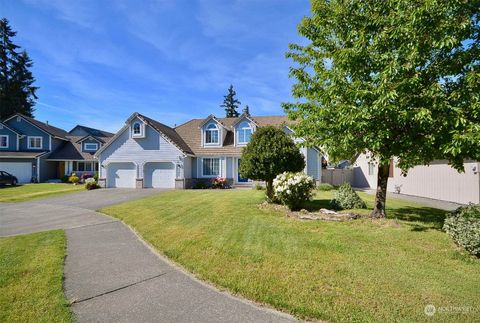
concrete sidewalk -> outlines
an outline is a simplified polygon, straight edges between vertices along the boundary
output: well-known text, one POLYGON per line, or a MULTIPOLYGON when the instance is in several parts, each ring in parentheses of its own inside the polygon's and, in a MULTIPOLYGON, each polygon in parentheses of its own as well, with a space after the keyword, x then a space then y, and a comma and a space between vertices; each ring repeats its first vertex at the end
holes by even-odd
POLYGON ((115 222, 87 226, 66 230, 68 242, 65 272, 65 288, 67 297, 73 302, 72 308, 79 322, 253 322, 291 322, 296 320, 283 313, 260 307, 217 290, 199 281, 150 250, 130 229, 120 222, 115 222))
POLYGON ((57 229, 65 229, 67 238, 67 254, 65 266, 65 294, 72 303, 72 309, 78 322, 287 322, 295 321, 294 317, 265 308, 220 291, 196 279, 153 251, 136 236, 126 225, 111 217, 98 213, 95 209, 154 194, 159 194, 161 190, 104 189, 87 192, 82 192, 19 203, 0 203, 0 236, 5 236, 57 229))

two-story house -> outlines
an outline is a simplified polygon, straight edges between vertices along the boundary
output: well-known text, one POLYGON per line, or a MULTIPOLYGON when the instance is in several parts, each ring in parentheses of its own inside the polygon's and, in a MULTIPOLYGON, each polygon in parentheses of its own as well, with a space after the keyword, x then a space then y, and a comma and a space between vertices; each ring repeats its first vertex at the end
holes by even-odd
POLYGON ((8 172, 14 175, 18 178, 19 183, 42 182, 52 179, 58 179, 65 175, 69 175, 73 171, 89 171, 94 172, 98 167, 98 163, 93 157, 94 153, 113 136, 113 134, 99 130, 81 126, 77 126, 69 132, 21 114, 15 114, 0 123, 0 170, 8 172))
MULTIPOLYGON (((233 185, 252 185, 251 181, 240 176, 239 171, 242 150, 249 142, 252 134, 260 127, 270 125, 281 127, 286 133, 294 135, 288 126, 290 122, 286 116, 262 116, 254 117, 244 114, 236 118, 217 118, 211 115, 204 119, 193 119, 179 126, 173 128, 135 112, 126 122, 124 127, 106 144, 96 154, 100 165, 99 172, 100 184, 107 187, 121 187, 140 188, 144 187, 165 188, 191 188, 198 179, 209 179, 217 177, 224 177, 233 185)), ((300 148, 306 162, 305 172, 319 182, 321 178, 321 154, 319 150, 314 148, 300 148)), ((295 138, 296 142, 301 142, 302 138, 295 138)))

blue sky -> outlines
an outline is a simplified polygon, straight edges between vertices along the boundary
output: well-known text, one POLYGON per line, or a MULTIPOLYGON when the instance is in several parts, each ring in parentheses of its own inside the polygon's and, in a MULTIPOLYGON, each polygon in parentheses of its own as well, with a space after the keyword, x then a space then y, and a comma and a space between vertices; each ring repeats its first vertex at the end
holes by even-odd
POLYGON ((14 41, 28 52, 34 62, 33 72, 39 86, 36 118, 68 130, 78 123, 113 131, 118 130, 131 113, 137 111, 169 125, 180 124, 192 118, 203 118, 212 113, 223 118, 224 112, 219 106, 228 87, 232 82, 242 105, 248 104, 253 115, 277 115, 283 113, 280 103, 291 100, 291 81, 288 77, 288 68, 292 63, 284 57, 289 42, 302 42, 296 28, 302 17, 309 14, 309 0, 141 0, 118 0, 114 1, 88 0, 69 1, 65 0, 0 0, 0 15, 8 18, 12 28, 18 32, 14 41))

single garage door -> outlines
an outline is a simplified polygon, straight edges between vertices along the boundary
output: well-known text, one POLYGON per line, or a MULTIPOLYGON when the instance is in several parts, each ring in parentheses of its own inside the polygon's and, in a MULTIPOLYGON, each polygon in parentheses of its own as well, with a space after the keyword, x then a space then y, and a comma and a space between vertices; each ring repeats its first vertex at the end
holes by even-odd
POLYGON ((0 171, 5 171, 17 177, 19 183, 28 183, 31 181, 32 175, 32 163, 30 162, 0 162, 0 171))
POLYGON ((130 163, 126 162, 127 163, 110 163, 107 167, 107 186, 114 188, 136 188, 136 166, 134 163, 130 163))
POLYGON ((151 188, 175 188, 175 176, 176 178, 175 165, 171 162, 149 162, 144 165, 144 187, 151 188))

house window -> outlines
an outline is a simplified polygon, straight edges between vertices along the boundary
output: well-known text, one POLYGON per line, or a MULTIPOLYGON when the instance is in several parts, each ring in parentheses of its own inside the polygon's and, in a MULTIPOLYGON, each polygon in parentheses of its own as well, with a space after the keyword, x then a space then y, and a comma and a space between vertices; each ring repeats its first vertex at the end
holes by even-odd
POLYGON ((219 131, 216 125, 214 124, 210 124, 207 128, 205 132, 205 143, 208 144, 218 144, 219 142, 219 131))
POLYGON ((9 137, 7 135, 4 135, 0 136, 0 148, 7 148, 8 146, 8 141, 9 137))
POLYGON ((249 143, 252 132, 251 128, 249 127, 243 127, 238 130, 238 143, 242 144, 246 144, 249 143))
POLYGON ((141 127, 140 122, 139 124, 138 122, 134 124, 133 127, 133 134, 136 135, 141 135, 141 127))
POLYGON ((42 137, 34 136, 28 136, 28 149, 42 149, 43 143, 43 139, 42 137))
POLYGON ((368 175, 374 175, 375 165, 374 163, 370 162, 368 164, 368 175))
POLYGON ((204 158, 203 161, 203 176, 219 176, 220 174, 220 159, 218 158, 204 158))
POLYGON ((84 150, 87 150, 94 151, 98 150, 98 144, 96 143, 85 143, 84 146, 84 150))

